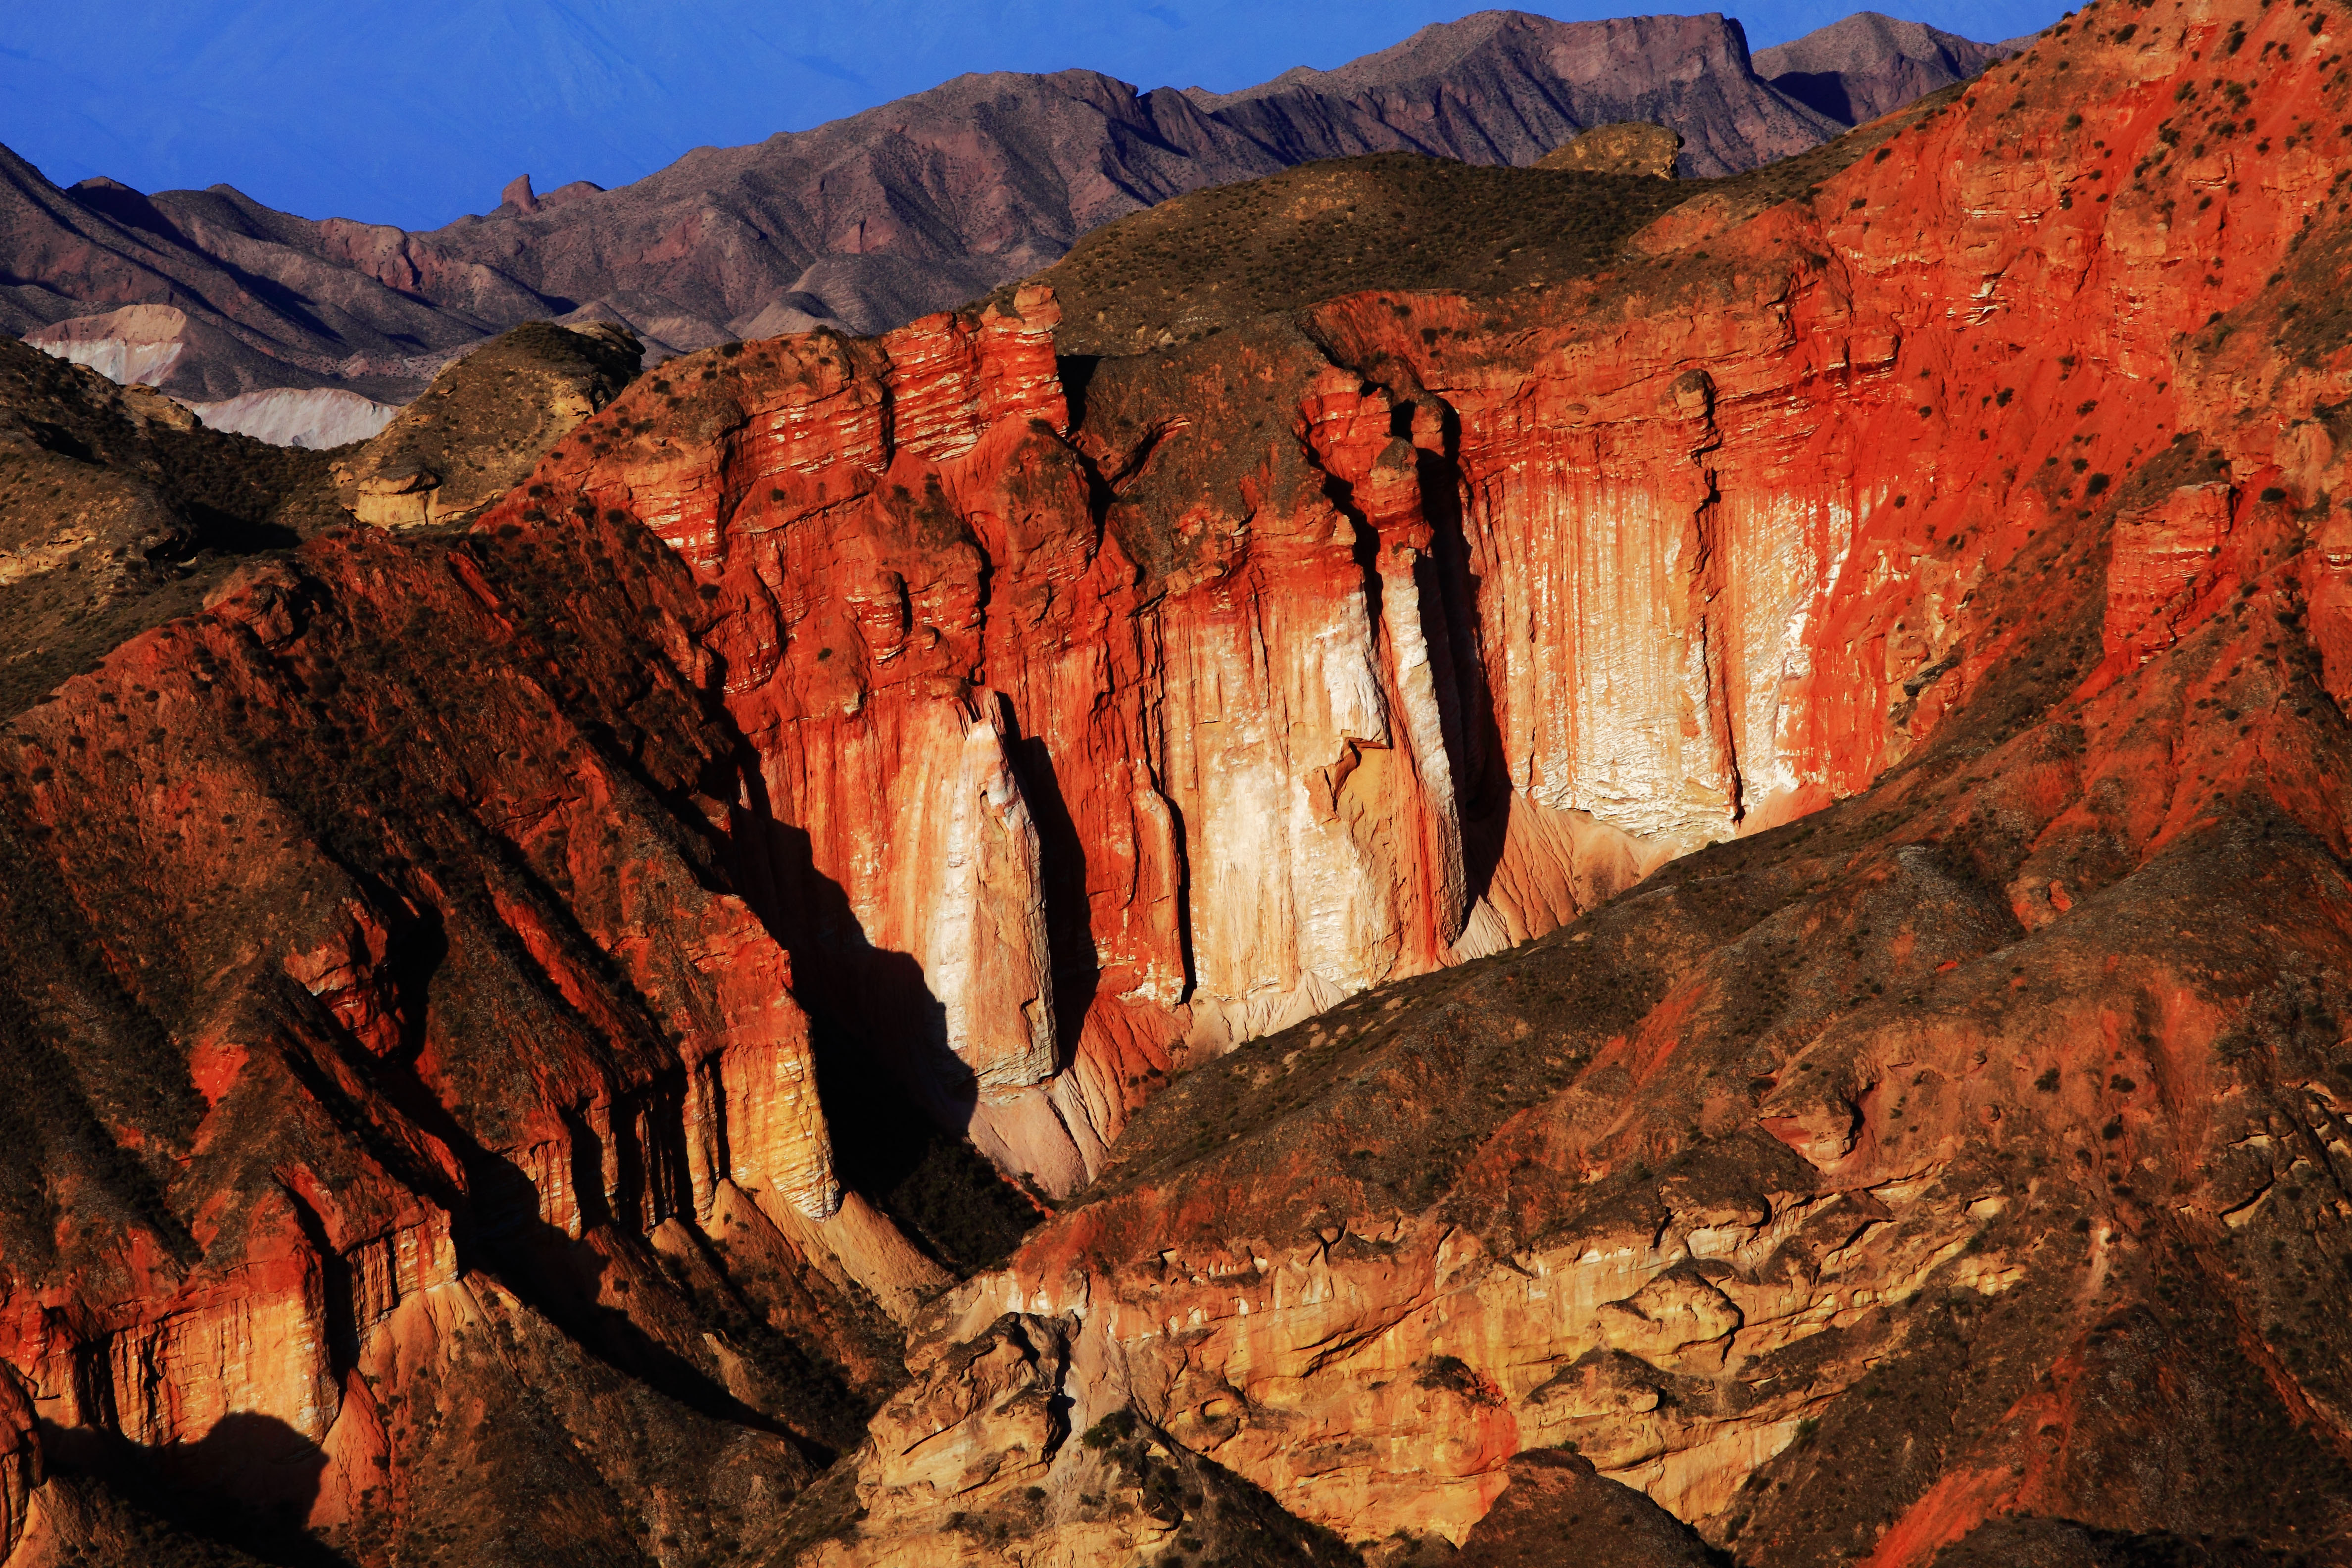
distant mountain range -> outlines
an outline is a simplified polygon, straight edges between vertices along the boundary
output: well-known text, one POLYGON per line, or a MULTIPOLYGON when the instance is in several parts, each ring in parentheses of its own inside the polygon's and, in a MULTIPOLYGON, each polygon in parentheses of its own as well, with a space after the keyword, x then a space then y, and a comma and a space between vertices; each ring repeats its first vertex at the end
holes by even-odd
POLYGON ((1866 13, 1751 58, 1739 23, 1717 14, 1572 24, 1499 10, 1424 28, 1399 45, 1328 72, 1301 68, 1236 94, 1136 87, 1091 71, 969 75, 845 120, 736 149, 698 149, 648 178, 610 192, 582 182, 541 195, 520 177, 493 211, 429 232, 278 213, 226 186, 146 195, 103 178, 61 189, 0 148, 0 327, 114 374, 203 404, 274 387, 337 389, 394 404, 415 395, 438 365, 489 335, 530 319, 624 323, 645 339, 652 356, 827 323, 870 333, 969 299, 1051 264, 1089 228, 1177 195, 1331 157, 1396 150, 1482 163, 1528 164, 1591 125, 1642 119, 1682 134, 1684 176, 1727 175, 1798 152, 1999 58, 2004 48, 1866 13))

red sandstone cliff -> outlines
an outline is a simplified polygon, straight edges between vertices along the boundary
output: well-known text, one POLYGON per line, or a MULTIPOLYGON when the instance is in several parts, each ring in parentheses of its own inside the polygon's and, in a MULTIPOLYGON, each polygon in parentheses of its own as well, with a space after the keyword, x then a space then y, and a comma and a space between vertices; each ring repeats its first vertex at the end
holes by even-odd
POLYGON ((1806 824, 1693 858, 1534 951, 1339 1012, 1186 1077, 1129 1130, 1101 1183, 995 1274, 945 1298, 918 1331, 914 1386, 878 1416, 859 1475, 867 1520, 827 1561, 982 1561, 1000 1537, 1052 1560, 1070 1542, 1172 1545, 1181 1523, 1137 1515, 1056 1431, 986 1395, 941 1414, 956 1346, 1028 1343, 1032 1386, 1069 1404, 1068 1431, 1124 1413, 1315 1520, 1402 1552, 1424 1531, 1459 1542, 1512 1479, 1511 1455, 1564 1440, 1749 1561, 1923 1563, 1986 1521, 2025 1512, 2126 1532, 2234 1535, 2332 1562, 2347 1555, 2349 1363, 2332 1319, 2346 1266, 2342 1014, 2347 812, 2340 525, 2347 137, 2339 19, 2316 7, 2101 6, 1801 200, 1751 216, 1708 198, 1661 219, 1622 270, 1496 303, 1359 296, 1313 311, 1305 331, 1360 396, 1443 408, 1465 583, 1487 750, 1467 753, 1527 803, 1668 843, 1759 829, 1857 795, 1806 824))
MULTIPOLYGON (((857 342, 821 333, 674 361, 576 430, 464 539, 332 534, 113 654, 0 737, 9 1086, 0 1265, 0 1520, 37 1554, 91 1538, 104 1500, 158 1471, 280 1505, 362 1562, 440 1543, 479 1560, 793 1558, 812 1544, 795 1494, 841 1449, 824 1562, 1099 1561, 1292 1514, 1391 1560, 1545 1524, 1553 1500, 1631 1486, 1751 1562, 1916 1563, 2008 1512, 2344 1559, 2352 1348, 2336 1326, 2347 1269, 2347 618, 2340 538, 2347 71, 2319 9, 2093 7, 2013 68, 1904 123, 1799 200, 1748 212, 1735 188, 1670 213, 1615 269, 1497 299, 1365 294, 1146 357, 1056 363, 1045 294, 857 342), (816 1075, 865 1057, 1064 1208, 1003 1267, 959 1284, 854 1186, 816 1075), (1596 1472, 1513 1458, 1569 1441, 1596 1472)), ((1612 1501, 1639 1540, 1679 1551, 1667 1521, 1612 1501)))

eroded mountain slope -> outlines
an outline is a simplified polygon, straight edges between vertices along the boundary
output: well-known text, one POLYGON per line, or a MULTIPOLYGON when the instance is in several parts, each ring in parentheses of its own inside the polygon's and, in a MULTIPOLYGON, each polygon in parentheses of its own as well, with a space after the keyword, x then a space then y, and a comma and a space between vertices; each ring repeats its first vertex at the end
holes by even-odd
MULTIPOLYGON (((2345 1336, 2347 817, 2337 405, 2346 376, 2345 71, 2325 10, 2100 5, 1810 195, 1747 221, 1690 203, 1636 241, 1655 260, 1476 310, 1445 299, 1348 298, 1307 313, 1308 336, 1397 396, 1440 400, 1456 426, 1468 558, 1507 559, 1501 498, 1547 489, 1563 591, 1606 615, 1643 604, 1595 564, 1629 538, 1693 594, 1686 642, 1746 838, 1692 855, 1535 945, 1376 992, 1180 1078, 1126 1129, 1104 1173, 1011 1261, 935 1307, 860 1464, 861 1520, 822 1559, 848 1563, 1181 1550, 1181 1520, 1141 1516, 1092 1482, 1084 1447, 1028 1412, 1066 1401, 1070 1435, 1115 1418, 1225 1468, 1387 1560, 1444 1552, 1517 1484, 1511 1456, 1566 1442, 1746 1562, 1926 1563, 1988 1521, 2025 1514, 1963 1550, 2093 1563, 2120 1552, 2351 1556, 2345 1336), (1820 596, 1742 624, 1818 561, 1820 596), (949 1369, 1009 1347, 1006 1375, 979 1388, 949 1369)), ((1587 791, 1596 813, 1642 730, 1580 752, 1580 668, 1535 659, 1517 686, 1507 637, 1550 606, 1503 594, 1478 618, 1505 757, 1519 721, 1540 736, 1513 783, 1587 791)))
POLYGON ((1569 1513, 1594 1560, 1694 1561, 1701 1540, 1762 1564, 1998 1553, 2347 1556, 2341 1301, 2346 631, 2336 437, 2345 374, 2347 79, 2324 11, 2095 6, 2018 63, 1790 192, 1709 191, 1649 224, 1617 266, 1497 295, 1360 292, 1150 354, 1058 361, 1044 289, 866 341, 823 333, 694 354, 635 383, 460 539, 332 532, 69 681, 0 743, 13 1052, 1 1479, 16 1551, 61 1555, 125 1496, 243 1496, 238 1543, 288 1561, 290 1525, 352 1560, 1072 1562, 1267 1547, 1270 1562, 1507 1560, 1569 1513), (971 1137, 1057 1214, 1006 1259, 1014 1216, 929 1201, 953 1156, 887 1159, 897 1092, 971 1137))
POLYGON ((360 517, 394 526, 464 521, 506 493, 553 443, 609 400, 637 374, 640 344, 616 329, 564 330, 541 322, 520 327, 443 370, 425 396, 370 439, 326 453, 292 449, 210 428, 178 404, 142 384, 119 387, 100 374, 13 342, 0 342, 0 713, 17 712, 143 629, 197 611, 244 565, 281 558, 301 541, 360 517))
POLYGON ((1257 180, 1177 197, 1091 232, 1033 282, 1053 289, 1063 315, 1055 341, 1066 356, 1120 355, 1158 349, 1364 289, 1458 292, 1476 299, 1574 279, 1611 266, 1634 234, 1676 205, 1706 197, 1714 211, 1751 211, 1799 194, 1858 160, 1943 98, 1930 97, 1911 111, 1738 176, 1717 179, 1647 178, 1550 165, 1539 169, 1492 168, 1400 153, 1328 161, 1257 180))
MULTIPOLYGON (((1031 273, 1099 224, 1178 195, 1327 158, 1391 150, 1480 164, 1526 164, 1586 127, 1630 118, 1669 122, 1686 134, 1686 173, 1721 174, 1786 156, 1833 135, 1858 117, 1817 111, 1757 76, 1738 22, 1716 15, 1568 22, 1495 10, 1426 27, 1397 46, 1330 71, 1297 70, 1239 93, 1138 88, 1089 70, 971 74, 846 119, 740 148, 700 148, 642 180, 610 192, 579 180, 538 195, 525 176, 490 210, 427 232, 277 212, 227 186, 144 195, 107 178, 59 189, 0 149, 0 241, 11 279, 0 287, 0 327, 202 401, 271 387, 338 386, 403 401, 464 345, 535 318, 607 322, 635 331, 656 357, 825 322, 873 332, 972 298, 1031 273)), ((1958 45, 1900 77, 1916 93, 1958 80, 1972 47, 1958 45)), ((1857 73, 1892 41, 1869 32, 1837 58, 1857 73)))

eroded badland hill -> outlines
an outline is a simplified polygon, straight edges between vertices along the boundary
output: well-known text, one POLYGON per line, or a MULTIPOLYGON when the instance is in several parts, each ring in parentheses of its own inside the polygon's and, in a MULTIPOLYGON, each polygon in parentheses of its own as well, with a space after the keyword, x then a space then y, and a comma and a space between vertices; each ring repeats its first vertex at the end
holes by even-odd
POLYGON ((2352 63, 2328 5, 2107 0, 1979 79, 1787 165, 1682 191, 1634 176, 1325 164, 1125 219, 1031 286, 867 340, 821 333, 708 350, 642 374, 576 426, 498 439, 555 442, 503 500, 420 531, 327 526, 110 652, 1 731, 0 1540, 11 1568, 68 1562, 895 1563, 2237 1564, 2352 1561, 2351 510, 2352 63), (1524 181, 1525 241, 1425 260, 1396 223, 1367 225, 1358 288, 1328 287, 1348 214, 1515 212, 1494 181, 1524 181))

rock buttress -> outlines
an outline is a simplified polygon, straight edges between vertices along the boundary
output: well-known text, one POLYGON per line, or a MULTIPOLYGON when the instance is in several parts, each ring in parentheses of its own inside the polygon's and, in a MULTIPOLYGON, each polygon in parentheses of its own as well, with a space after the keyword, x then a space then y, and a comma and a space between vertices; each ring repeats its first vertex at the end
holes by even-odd
MULTIPOLYGON (((2124 1552, 2202 1539, 2333 1560, 2352 1507, 2352 1345, 2336 1327, 2348 1252, 2343 1039, 2347 751, 2341 314, 2326 309, 2347 270, 2340 21, 2316 8, 2094 6, 1791 203, 1679 208, 1613 273, 1493 301, 1357 295, 1310 313, 1317 353, 1433 426, 1421 516, 1454 496, 1459 531, 1433 529, 1456 680, 1487 740, 1450 753, 1457 800, 1499 776, 1522 801, 1685 845, 1742 830, 1528 947, 1376 990, 1181 1076, 1129 1122, 1104 1174, 997 1272, 944 1297, 919 1329, 909 1411, 1009 1312, 1046 1336, 1072 1431, 1127 1419, 1388 1560, 1430 1532, 1465 1543, 1514 1479, 1512 1456, 1565 1444, 1748 1562, 1927 1563, 1989 1520, 2037 1515, 2124 1552)), ((1038 1489, 1026 1551, 1091 1538, 1089 1462, 1067 1444, 1006 1479, 959 1473, 952 1507, 979 1519, 1038 1489)), ((862 1531, 828 1561, 883 1561, 938 1525, 940 1481, 881 1446, 861 1458, 862 1531)), ((1119 533, 1174 605, 1220 538, 1206 504, 1119 533)), ((1120 501, 1185 452, 1165 428, 1097 461, 1120 501)), ((1172 356, 1091 370, 1077 438, 1108 426, 1126 381, 1174 374, 1172 356)), ((1241 456, 1251 545, 1268 533, 1280 468, 1241 456)), ((1186 811, 1194 889, 1215 850, 1186 811)))

